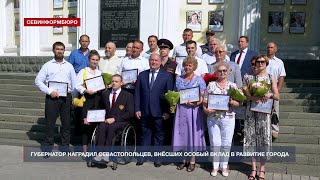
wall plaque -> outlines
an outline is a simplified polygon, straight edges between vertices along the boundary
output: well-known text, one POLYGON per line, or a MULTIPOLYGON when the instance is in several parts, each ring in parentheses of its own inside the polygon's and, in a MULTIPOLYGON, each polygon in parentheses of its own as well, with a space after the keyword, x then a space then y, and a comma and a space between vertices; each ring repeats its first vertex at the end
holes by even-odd
POLYGON ((125 48, 127 43, 131 41, 139 39, 140 21, 140 0, 101 0, 100 3, 100 47, 103 48, 108 41, 112 41, 116 44, 118 48, 125 48))

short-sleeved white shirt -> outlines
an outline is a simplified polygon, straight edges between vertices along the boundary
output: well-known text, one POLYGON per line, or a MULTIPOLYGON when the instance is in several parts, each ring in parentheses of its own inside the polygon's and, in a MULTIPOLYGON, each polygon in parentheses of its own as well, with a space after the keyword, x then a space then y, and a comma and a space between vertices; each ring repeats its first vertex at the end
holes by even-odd
POLYGON ((150 68, 149 65, 149 61, 145 58, 140 55, 139 57, 135 58, 135 59, 130 56, 131 57, 125 57, 122 62, 117 71, 117 74, 121 74, 121 72, 127 70, 138 69, 138 73, 139 73, 150 68))
MULTIPOLYGON (((180 61, 182 62, 188 54, 186 50, 186 45, 187 44, 183 43, 179 45, 178 45, 174 48, 172 57, 175 58, 176 58, 176 62, 179 63, 180 61)), ((197 57, 201 58, 202 55, 202 51, 200 46, 197 46, 197 51, 196 53, 197 57)))
MULTIPOLYGON (((197 68, 194 72, 196 75, 201 77, 201 75, 208 73, 208 68, 206 63, 203 59, 196 57, 198 63, 198 67, 197 68)), ((185 73, 183 66, 182 67, 183 61, 177 63, 179 64, 177 65, 175 73, 179 75, 180 77, 180 75, 184 75, 185 73)))
POLYGON ((274 57, 269 59, 269 66, 268 64, 266 71, 267 69, 268 74, 269 74, 275 77, 277 81, 278 81, 281 76, 285 77, 286 75, 286 73, 283 61, 275 56, 274 57))

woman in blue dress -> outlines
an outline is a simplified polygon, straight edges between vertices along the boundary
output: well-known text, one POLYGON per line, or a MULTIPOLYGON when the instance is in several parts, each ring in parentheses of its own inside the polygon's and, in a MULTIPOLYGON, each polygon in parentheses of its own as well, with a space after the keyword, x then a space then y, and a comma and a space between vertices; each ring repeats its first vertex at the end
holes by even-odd
MULTIPOLYGON (((184 104, 178 104, 175 115, 173 135, 173 146, 175 151, 181 151, 194 152, 201 151, 205 150, 206 146, 204 134, 203 113, 201 107, 204 92, 206 88, 206 85, 203 79, 199 76, 195 75, 194 71, 197 69, 198 64, 197 59, 193 56, 187 56, 183 62, 183 66, 186 74, 181 76, 176 79, 176 91, 180 91, 181 89, 185 89, 195 87, 200 87, 200 101, 196 102, 188 102, 184 104)), ((186 171, 190 172, 194 171, 195 167, 195 156, 191 156, 190 162, 186 171)), ((184 169, 187 165, 185 158, 182 163, 176 169, 180 170, 184 169)))

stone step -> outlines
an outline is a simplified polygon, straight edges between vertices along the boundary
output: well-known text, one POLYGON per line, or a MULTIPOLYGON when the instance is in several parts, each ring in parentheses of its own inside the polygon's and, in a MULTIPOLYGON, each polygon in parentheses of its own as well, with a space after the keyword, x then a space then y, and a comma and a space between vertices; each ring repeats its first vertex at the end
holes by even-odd
MULTIPOLYGON (((16 130, 8 129, 0 129, 0 138, 9 139, 13 139, 28 140, 43 141, 45 136, 45 134, 44 132, 34 131, 16 130)), ((72 135, 75 133, 70 133, 72 134, 71 139, 72 142, 75 143, 80 143, 81 137, 72 135)), ((60 134, 56 133, 54 136, 55 142, 60 142, 61 138, 60 134)))
POLYGON ((13 90, 18 90, 33 91, 39 91, 39 88, 37 86, 33 85, 27 85, 11 84, 1 84, 0 89, 13 90))
POLYGON ((44 98, 45 94, 44 93, 38 90, 39 91, 32 91, 18 90, 14 90, 0 89, 0 94, 7 95, 23 96, 33 96, 38 97, 41 96, 39 97, 43 96, 44 98))
POLYGON ((13 101, 8 101, 0 100, 0 107, 4 107, 19 108, 25 108, 40 109, 44 109, 45 107, 45 103, 35 102, 29 102, 13 101))
POLYGON ((14 73, 0 72, 0 79, 14 79, 14 80, 18 79, 23 80, 35 80, 36 74, 32 73, 14 73))
POLYGON ((320 112, 320 106, 297 106, 289 105, 291 106, 287 105, 283 105, 278 108, 280 108, 280 112, 303 112, 318 113, 320 112))
POLYGON ((289 143, 306 144, 320 144, 320 135, 306 135, 288 134, 281 134, 281 136, 278 136, 280 137, 276 139, 276 142, 281 143, 289 143))
MULTIPOLYGON (((26 115, 20 115, 10 114, 6 114, 2 113, 0 116, 0 121, 18 122, 32 123, 39 124, 45 124, 46 120, 45 120, 44 116, 40 116, 26 115)), ((59 118, 58 118, 57 122, 60 122, 59 118)))
POLYGON ((34 80, 28 80, 14 79, 16 80, 10 79, 0 79, 0 84, 12 84, 27 85, 34 85, 34 83, 35 85, 34 80))
POLYGON ((315 100, 319 101, 320 99, 320 94, 306 93, 281 93, 280 96, 281 101, 283 99, 302 99, 315 100))
MULTIPOLYGON (((320 175, 319 166, 306 165, 298 164, 294 164, 276 163, 268 163, 270 162, 266 163, 266 170, 270 172, 285 174, 292 174, 292 180, 300 180, 300 176, 300 175, 311 176, 320 177, 320 175), (295 176, 295 175, 299 175, 299 176, 295 176), (284 173, 283 171, 284 169, 284 173)), ((307 180, 311 179, 308 177, 306 177, 307 180)), ((276 179, 275 177, 274 179, 276 179)))
POLYGON ((285 79, 285 82, 283 84, 283 88, 291 88, 308 87, 320 87, 320 80, 312 80, 296 79, 285 79))
MULTIPOLYGON (((279 123, 281 129, 281 125, 282 126, 290 126, 307 127, 320 127, 320 120, 304 119, 284 119, 280 118, 279 123)), ((281 131, 283 130, 279 130, 281 131)))
MULTIPOLYGON (((32 123, 18 122, 0 121, 0 129, 8 129, 17 130, 34 131, 43 132, 47 129, 46 128, 45 124, 36 124, 32 123)), ((57 125, 57 127, 55 129, 55 133, 59 133, 58 132, 59 125, 57 125)))
POLYGON ((280 108, 283 105, 298 106, 320 106, 320 101, 314 100, 298 99, 281 99, 280 102, 280 108))
MULTIPOLYGON (((291 147, 295 147, 295 150, 297 154, 315 154, 320 155, 320 145, 318 144, 304 144, 288 143, 281 143, 273 142, 272 146, 273 145, 274 146, 291 147)), ((280 134, 279 136, 281 136, 280 134)))
POLYGON ((12 139, 4 138, 0 138, 0 145, 4 145, 19 146, 40 146, 43 141, 28 140, 22 139, 24 140, 20 139, 12 139))
POLYGON ((284 164, 293 164, 306 165, 319 166, 320 169, 319 163, 320 165, 320 155, 318 154, 295 154, 295 162, 281 162, 284 164))
POLYGON ((307 119, 320 120, 320 113, 313 113, 297 112, 280 112, 280 119, 307 119))
POLYGON ((318 95, 320 91, 320 87, 307 87, 309 88, 303 87, 295 87, 293 88, 283 88, 281 89, 281 93, 318 93, 318 95))
MULTIPOLYGON (((307 135, 319 135, 320 137, 320 127, 308 127, 292 126, 282 126, 281 124, 280 129, 281 127, 280 131, 280 135, 283 134, 290 134, 307 135)), ((320 154, 320 151, 319 152, 320 154)))
POLYGON ((12 108, 4 107, 0 107, 0 114, 10 114, 21 115, 40 116, 44 116, 44 111, 45 113, 44 109, 33 109, 17 108, 12 108))
POLYGON ((10 95, 6 95, 0 94, 0 98, 1 100, 10 101, 17 101, 21 102, 19 101, 26 102, 39 102, 44 103, 45 101, 45 96, 44 94, 40 96, 34 96, 36 97, 30 96, 24 96, 10 95))

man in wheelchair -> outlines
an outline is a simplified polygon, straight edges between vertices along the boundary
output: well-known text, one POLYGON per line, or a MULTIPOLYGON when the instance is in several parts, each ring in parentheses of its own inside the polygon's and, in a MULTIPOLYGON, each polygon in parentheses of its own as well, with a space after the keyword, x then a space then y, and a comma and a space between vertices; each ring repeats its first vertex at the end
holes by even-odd
MULTIPOLYGON (((106 115, 104 123, 100 123, 97 129, 97 144, 98 150, 103 150, 103 147, 108 147, 112 146, 112 140, 116 135, 116 131, 121 130, 126 127, 134 115, 134 103, 133 96, 129 93, 121 89, 122 81, 122 76, 117 74, 112 76, 112 90, 106 90, 102 92, 101 103, 101 107, 106 110, 106 115)), ((104 161, 109 162, 109 157, 96 156, 94 159, 96 161, 104 161)))

